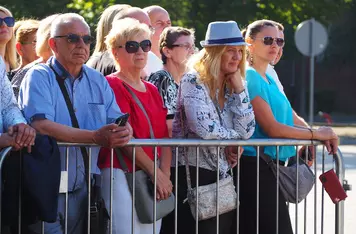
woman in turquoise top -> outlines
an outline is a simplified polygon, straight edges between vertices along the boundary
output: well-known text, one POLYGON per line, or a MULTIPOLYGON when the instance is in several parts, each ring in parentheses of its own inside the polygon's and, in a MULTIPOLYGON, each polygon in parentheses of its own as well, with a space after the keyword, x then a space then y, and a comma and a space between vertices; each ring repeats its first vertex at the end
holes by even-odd
MULTIPOLYGON (((245 38, 246 42, 250 44, 249 48, 249 66, 246 71, 246 78, 252 106, 254 110, 256 122, 255 131, 252 138, 271 138, 312 139, 324 141, 329 153, 336 153, 338 145, 338 138, 331 128, 323 127, 316 129, 303 129, 295 127, 294 120, 294 114, 291 105, 286 96, 281 93, 273 79, 266 74, 266 70, 269 63, 275 60, 280 47, 284 47, 284 40, 278 36, 278 30, 276 25, 273 21, 265 20, 260 20, 254 22, 248 26, 245 38)), ((256 202, 257 196, 256 181, 259 173, 259 234, 265 233, 268 234, 277 232, 276 223, 277 202, 276 197, 276 178, 265 162, 260 157, 259 172, 256 171, 257 165, 256 151, 254 147, 244 147, 244 151, 240 161, 240 214, 239 221, 240 233, 255 233, 257 225, 256 214, 257 207, 256 202)), ((280 191, 278 200, 279 214, 279 218, 278 227, 279 233, 288 234, 292 234, 293 232, 285 199, 280 191)), ((279 164, 284 165, 287 159, 296 155, 295 147, 289 146, 281 146, 279 149, 279 164)), ((276 159, 276 147, 267 147, 263 147, 263 153, 276 159)), ((236 229, 231 231, 236 234, 236 229)))

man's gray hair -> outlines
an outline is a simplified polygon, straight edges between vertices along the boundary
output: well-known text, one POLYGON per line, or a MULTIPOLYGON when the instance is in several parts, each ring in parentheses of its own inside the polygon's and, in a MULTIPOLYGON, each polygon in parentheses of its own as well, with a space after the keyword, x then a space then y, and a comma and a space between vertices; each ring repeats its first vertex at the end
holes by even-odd
POLYGON ((50 37, 52 38, 56 36, 60 36, 59 33, 61 29, 61 27, 67 24, 72 23, 77 21, 82 22, 88 29, 89 34, 90 32, 90 28, 88 24, 82 16, 78 14, 74 13, 66 13, 58 16, 53 22, 51 26, 50 37))

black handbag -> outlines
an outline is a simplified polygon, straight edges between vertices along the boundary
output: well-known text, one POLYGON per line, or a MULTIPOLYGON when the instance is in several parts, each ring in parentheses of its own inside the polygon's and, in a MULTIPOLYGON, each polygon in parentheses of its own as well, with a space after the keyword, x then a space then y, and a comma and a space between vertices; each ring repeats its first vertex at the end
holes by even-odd
POLYGON ((22 228, 26 229, 27 225, 33 224, 39 221, 51 223, 55 222, 57 218, 60 178, 61 169, 59 148, 55 139, 45 135, 37 134, 31 153, 27 153, 27 147, 19 151, 11 151, 4 161, 1 178, 2 186, 0 185, 2 189, 2 221, 4 225, 13 226, 16 230, 19 214, 19 201, 21 193, 21 222, 22 228))
MULTIPOLYGON (((108 227, 107 223, 109 219, 109 215, 106 209, 104 200, 101 196, 101 192, 100 191, 101 187, 100 180, 100 176, 93 175, 94 183, 90 183, 93 181, 88 181, 89 168, 90 164, 89 163, 89 159, 87 151, 85 147, 80 147, 81 152, 83 159, 85 170, 85 177, 88 189, 90 185, 91 187, 90 214, 90 227, 91 233, 106 233, 108 227)), ((54 71, 56 78, 66 103, 70 116, 73 128, 79 128, 79 124, 77 119, 67 90, 64 83, 65 79, 59 76, 59 75, 54 69, 50 64, 50 68, 54 71)))

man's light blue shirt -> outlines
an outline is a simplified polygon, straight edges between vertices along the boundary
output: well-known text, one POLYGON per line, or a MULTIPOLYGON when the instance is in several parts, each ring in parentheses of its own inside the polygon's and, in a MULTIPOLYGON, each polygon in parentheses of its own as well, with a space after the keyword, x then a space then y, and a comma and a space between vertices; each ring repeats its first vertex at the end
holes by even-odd
MULTIPOLYGON (((81 129, 96 130, 107 124, 112 123, 122 114, 116 102, 114 94, 106 79, 102 74, 84 64, 79 78, 74 79, 54 57, 51 57, 46 64, 41 64, 37 65, 28 71, 21 85, 19 95, 19 104, 27 120, 30 122, 40 119, 47 119, 68 126, 72 126, 71 119, 62 93, 57 82, 55 74, 51 69, 50 64, 60 77, 65 78, 65 85, 73 105, 78 122, 81 129)), ((79 147, 70 147, 68 160, 69 160, 68 190, 73 191, 85 186, 85 172, 81 152, 79 147)), ((96 147, 91 150, 92 155, 91 166, 92 173, 100 173, 97 164, 98 153, 100 148, 96 147)), ((65 170, 66 158, 65 147, 60 147, 61 157, 62 171, 65 170)))

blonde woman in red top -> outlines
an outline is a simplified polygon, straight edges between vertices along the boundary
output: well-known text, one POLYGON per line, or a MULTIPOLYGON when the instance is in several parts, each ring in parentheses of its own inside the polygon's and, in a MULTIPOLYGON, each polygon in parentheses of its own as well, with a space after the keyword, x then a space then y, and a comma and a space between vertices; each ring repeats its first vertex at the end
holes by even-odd
MULTIPOLYGON (((133 129, 133 134, 134 138, 145 139, 150 138, 149 123, 144 113, 133 97, 130 91, 134 93, 142 104, 151 122, 155 138, 169 138, 166 122, 167 109, 164 107, 162 99, 156 87, 152 84, 140 79, 140 73, 145 66, 147 61, 147 54, 151 48, 151 32, 148 26, 140 23, 136 20, 128 18, 116 21, 107 37, 105 42, 115 61, 117 66, 117 72, 106 77, 115 94, 117 102, 122 112, 130 114, 129 121, 133 129)), ((131 234, 132 200, 131 194, 122 168, 115 154, 114 158, 113 199, 113 233, 120 234, 131 234)), ((158 158, 160 162, 159 167, 157 167, 157 200, 167 199, 172 194, 172 184, 170 180, 171 151, 169 147, 158 147, 158 158)), ((136 169, 142 169, 154 180, 154 151, 153 147, 136 147, 136 169)), ((99 158, 99 166, 102 170, 103 181, 103 197, 107 205, 110 205, 110 149, 102 149, 99 158)), ((135 224, 134 233, 141 234, 152 233, 153 224, 144 224, 140 222, 134 209, 135 224)), ((132 147, 124 147, 123 152, 125 161, 130 171, 132 171, 132 147)), ((161 219, 156 224, 158 234, 161 226, 161 219)))

